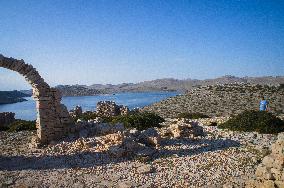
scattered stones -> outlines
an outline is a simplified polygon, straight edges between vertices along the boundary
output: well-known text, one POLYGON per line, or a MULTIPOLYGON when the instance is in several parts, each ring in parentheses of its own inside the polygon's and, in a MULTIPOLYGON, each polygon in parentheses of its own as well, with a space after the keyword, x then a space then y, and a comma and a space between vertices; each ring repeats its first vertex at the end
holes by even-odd
POLYGON ((270 155, 264 157, 261 164, 258 166, 255 173, 256 179, 249 180, 246 185, 247 188, 265 187, 270 188, 278 187, 280 188, 284 187, 284 173, 283 169, 284 165, 284 133, 279 133, 277 141, 271 146, 272 152, 270 155))
MULTIPOLYGON (((175 138, 161 136, 161 130, 169 128, 171 124, 175 124, 178 119, 167 119, 162 128, 158 128, 140 131, 134 129, 108 133, 103 135, 95 131, 93 135, 88 132, 88 137, 78 138, 76 134, 70 135, 65 139, 51 144, 44 148, 33 150, 27 149, 31 138, 36 133, 26 132, 11 133, 7 132, 0 132, 0 188, 6 182, 11 183, 10 187, 28 186, 33 187, 73 187, 77 186, 88 187, 185 187, 220 187, 228 181, 233 182, 241 186, 245 180, 252 178, 255 172, 257 161, 263 158, 264 148, 276 141, 276 136, 250 133, 235 132, 220 130, 215 126, 207 126, 200 123, 198 125, 203 128, 204 135, 193 138, 185 137, 175 138), (148 144, 159 140, 157 145, 148 144), (240 181, 240 177, 244 177, 244 181, 240 181)), ((88 131, 99 130, 95 127, 101 124, 84 122, 80 126, 88 131)), ((187 120, 182 123, 196 126, 199 120, 187 120)), ((272 176, 279 175, 279 171, 270 169, 272 176)), ((271 180, 280 186, 281 180, 271 180)), ((281 152, 277 146, 274 151, 281 152)), ((113 126, 104 124, 103 126, 113 126)))

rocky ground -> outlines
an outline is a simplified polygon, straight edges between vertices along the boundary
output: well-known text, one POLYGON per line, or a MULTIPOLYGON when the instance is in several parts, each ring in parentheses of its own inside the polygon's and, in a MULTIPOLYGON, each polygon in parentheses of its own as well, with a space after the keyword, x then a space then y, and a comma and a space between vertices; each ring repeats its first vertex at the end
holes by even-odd
POLYGON ((178 114, 186 112, 193 113, 197 112, 205 114, 211 116, 227 116, 236 115, 246 110, 257 110, 262 96, 264 96, 269 101, 269 105, 270 111, 278 115, 284 115, 284 87, 266 86, 246 84, 229 84, 225 85, 203 86, 190 90, 185 94, 169 98, 153 104, 144 108, 144 110, 154 112, 158 114, 163 117, 177 117, 178 114))
MULTIPOLYGON (((263 156, 267 154, 269 146, 276 140, 276 135, 264 135, 256 133, 242 133, 220 130, 212 126, 205 126, 212 121, 216 121, 216 119, 203 119, 198 121, 204 132, 203 136, 197 136, 183 135, 182 131, 175 130, 170 137, 164 131, 170 127, 173 130, 177 127, 184 127, 187 122, 181 122, 176 119, 168 119, 164 124, 164 128, 157 130, 161 136, 159 143, 154 146, 154 151, 147 155, 131 155, 126 154, 122 147, 125 143, 126 138, 122 139, 125 131, 110 134, 98 135, 90 135, 83 131, 80 132, 79 139, 75 136, 70 135, 68 139, 50 145, 41 149, 35 149, 30 146, 31 137, 36 134, 32 132, 20 132, 16 133, 0 132, 0 187, 221 187, 228 182, 233 182, 240 187, 244 187, 244 181, 254 176, 255 169, 260 162, 263 156), (121 153, 121 155, 117 157, 117 153, 121 153), (120 152, 123 150, 124 154, 120 152)), ((189 124, 197 125, 196 121, 189 124)), ((127 131, 136 134, 137 131, 127 131)), ((146 149, 151 147, 144 146, 146 149)))

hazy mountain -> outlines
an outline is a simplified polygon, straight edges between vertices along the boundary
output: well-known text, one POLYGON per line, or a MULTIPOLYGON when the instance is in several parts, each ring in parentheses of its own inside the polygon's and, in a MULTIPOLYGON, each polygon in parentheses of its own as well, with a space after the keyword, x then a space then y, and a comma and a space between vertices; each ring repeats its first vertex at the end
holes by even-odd
POLYGON ((60 85, 55 87, 58 89, 59 89, 63 97, 64 96, 89 96, 101 94, 102 93, 98 90, 89 88, 87 86, 81 85, 60 85))
MULTIPOLYGON (((83 85, 60 85, 56 86, 62 93, 63 96, 80 96, 91 95, 104 94, 124 92, 133 92, 156 91, 182 91, 180 92, 186 91, 198 86, 213 85, 220 84, 243 83, 248 83, 264 85, 275 85, 284 84, 284 76, 280 76, 272 77, 274 76, 256 77, 242 77, 242 78, 230 75, 226 75, 218 78, 201 80, 195 79, 186 79, 182 80, 171 78, 158 79, 150 81, 145 81, 137 83, 124 83, 115 85, 111 84, 94 84, 89 86, 83 85)), ((30 95, 32 94, 31 90, 24 90, 20 91, 30 95)))
POLYGON ((198 80, 196 79, 190 79, 180 80, 172 78, 158 79, 150 81, 146 81, 135 84, 131 83, 125 83, 117 85, 106 84, 108 85, 95 84, 88 87, 99 90, 103 93, 109 93, 124 92, 131 91, 135 92, 142 91, 185 91, 190 89, 193 87, 201 85, 214 85, 219 84, 242 83, 248 83, 264 85, 273 85, 284 84, 284 76, 280 76, 274 77, 270 76, 264 77, 245 77, 241 78, 229 75, 228 75, 213 79, 198 80))

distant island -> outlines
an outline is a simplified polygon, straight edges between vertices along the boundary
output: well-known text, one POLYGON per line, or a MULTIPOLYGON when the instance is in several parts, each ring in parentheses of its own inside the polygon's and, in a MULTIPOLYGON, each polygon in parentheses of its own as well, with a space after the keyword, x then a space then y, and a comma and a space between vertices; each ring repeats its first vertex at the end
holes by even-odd
MULTIPOLYGON (((115 85, 111 84, 94 84, 89 86, 85 85, 59 85, 55 87, 60 90, 63 96, 90 96, 102 94, 109 94, 127 92, 140 92, 163 91, 174 91, 185 92, 197 87, 201 86, 221 84, 244 83, 256 84, 263 85, 275 85, 284 84, 284 76, 276 76, 254 77, 239 77, 228 75, 216 78, 202 80, 194 79, 186 79, 182 80, 171 78, 158 79, 150 81, 146 81, 137 83, 124 83, 115 85)), ((32 96, 32 90, 21 90, 20 92, 27 96, 32 96)), ((23 99, 16 98, 9 100, 21 102, 23 99)))
POLYGON ((27 101, 27 100, 22 97, 29 97, 30 95, 20 92, 15 90, 16 91, 0 91, 0 105, 3 104, 8 104, 20 102, 27 101))
POLYGON ((124 83, 115 85, 111 84, 94 84, 89 86, 85 85, 59 85, 55 87, 60 90, 63 96, 86 96, 102 94, 109 94, 127 92, 139 92, 162 91, 174 91, 185 92, 199 86, 213 85, 220 84, 245 83, 257 84, 262 85, 275 85, 284 84, 284 76, 280 76, 272 77, 274 76, 258 77, 242 77, 242 78, 230 75, 226 75, 218 78, 201 80, 195 79, 186 79, 182 80, 171 78, 158 79, 150 81, 146 81, 137 83, 124 83))

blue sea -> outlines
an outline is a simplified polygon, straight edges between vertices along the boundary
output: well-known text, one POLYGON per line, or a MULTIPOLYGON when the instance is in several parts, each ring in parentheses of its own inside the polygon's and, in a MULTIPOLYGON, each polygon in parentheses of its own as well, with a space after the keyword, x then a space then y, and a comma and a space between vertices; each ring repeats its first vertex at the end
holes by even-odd
MULTIPOLYGON (((180 94, 177 92, 137 92, 133 93, 121 93, 105 95, 89 96, 64 97, 63 97, 61 102, 67 106, 68 110, 72 110, 75 106, 80 105, 84 111, 90 110, 95 111, 97 102, 109 100, 110 101, 115 101, 119 105, 125 105, 132 109, 136 107, 143 107, 162 100, 180 94)), ((0 105, 0 112, 14 112, 17 119, 31 120, 35 120, 36 116, 35 101, 31 97, 27 97, 27 101, 11 104, 0 105)))

